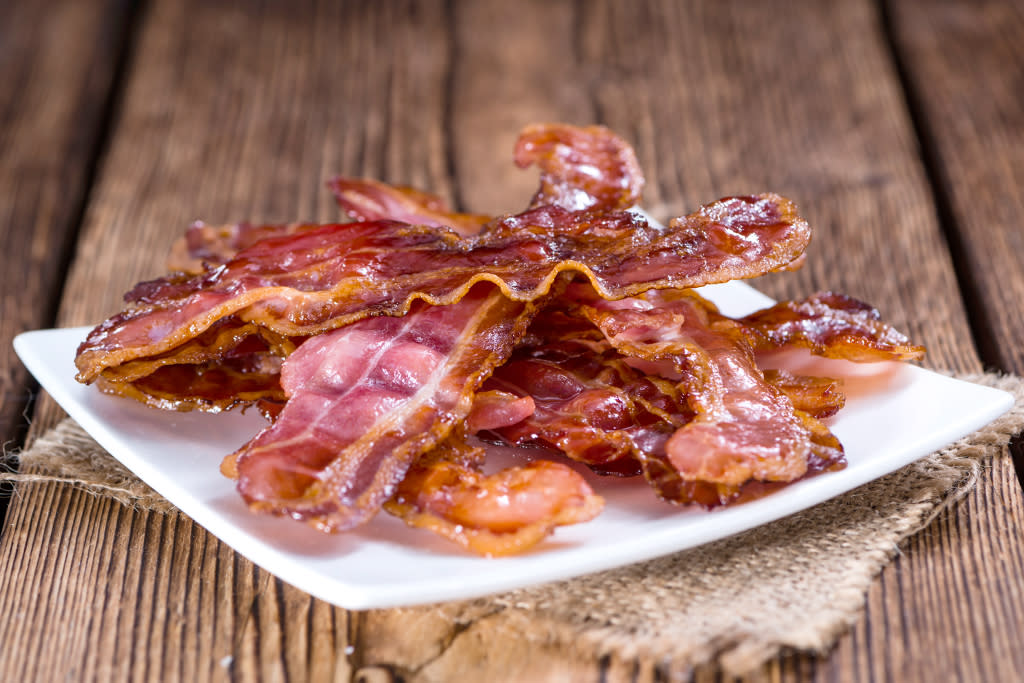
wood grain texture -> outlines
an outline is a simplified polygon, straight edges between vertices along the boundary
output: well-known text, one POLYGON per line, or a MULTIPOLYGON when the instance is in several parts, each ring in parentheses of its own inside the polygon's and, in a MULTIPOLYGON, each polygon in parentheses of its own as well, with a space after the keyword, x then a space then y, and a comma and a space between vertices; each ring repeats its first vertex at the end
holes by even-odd
POLYGON ((31 392, 27 373, 10 350, 12 339, 21 332, 51 325, 68 259, 109 101, 117 61, 123 48, 130 8, 125 0, 61 1, 44 3, 0 2, 0 75, 4 94, 0 101, 0 350, 0 443, 9 447, 19 444, 27 424, 22 414, 31 392))
MULTIPOLYGON (((929 365, 962 372, 980 369, 952 265, 878 12, 872 3, 792 2, 784 13, 758 3, 595 2, 309 3, 277 2, 237 5, 227 2, 156 0, 146 14, 124 85, 123 102, 84 220, 59 319, 65 325, 94 322, 117 309, 121 293, 137 280, 160 274, 168 245, 191 220, 330 220, 338 215, 322 182, 333 173, 371 176, 430 189, 475 210, 511 210, 530 196, 534 177, 510 167, 511 143, 521 123, 548 119, 606 123, 634 142, 649 179, 648 206, 662 218, 723 194, 773 189, 796 198, 817 230, 806 269, 757 283, 776 297, 803 294, 827 286, 865 298, 930 347, 929 365)), ((62 485, 22 485, 0 546, 0 680, 405 680, 671 680, 684 675, 658 662, 611 658, 593 661, 569 649, 527 644, 486 613, 463 627, 430 615, 413 620, 401 610, 349 612, 310 598, 258 569, 184 517, 135 511, 62 485)), ((826 659, 792 654, 778 658, 762 672, 771 680, 943 680, 952 672, 967 680, 1010 680, 1021 669, 1019 596, 1024 594, 1024 505, 1009 462, 1001 459, 986 471, 976 492, 912 540, 870 589, 864 618, 826 659)), ((60 411, 49 401, 37 413, 37 429, 54 424, 60 411)), ((718 680, 710 669, 694 672, 695 681, 718 680)))
MULTIPOLYGON (((1010 372, 1024 373, 1024 206, 1024 80, 1024 6, 1018 2, 976 2, 950 1, 926 3, 896 1, 887 4, 895 52, 903 66, 907 95, 917 115, 922 142, 951 242, 957 246, 958 266, 971 321, 982 343, 979 349, 985 364, 1010 372)), ((1019 478, 1024 484, 1024 440, 1018 440, 1011 448, 1019 478)))
POLYGON ((967 282, 967 305, 975 312, 980 335, 988 340, 982 351, 987 362, 1006 371, 1024 372, 1024 235, 1024 98, 1024 5, 1018 2, 940 1, 925 3, 897 1, 889 3, 895 48, 905 67, 910 98, 919 113, 924 145, 931 158, 950 229, 956 242, 967 282))

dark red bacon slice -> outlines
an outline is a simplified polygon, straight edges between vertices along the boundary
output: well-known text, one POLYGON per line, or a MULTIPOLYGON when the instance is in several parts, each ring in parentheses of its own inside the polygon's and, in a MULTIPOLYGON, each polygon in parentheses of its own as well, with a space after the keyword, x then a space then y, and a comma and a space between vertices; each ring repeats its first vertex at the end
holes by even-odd
POLYGON ((396 187, 373 180, 338 177, 329 181, 328 185, 342 209, 355 221, 393 220, 415 225, 427 225, 435 227, 448 227, 462 235, 471 235, 479 231, 482 226, 491 220, 490 216, 453 212, 440 197, 408 187, 396 187))
POLYGON ((561 124, 539 124, 530 126, 522 131, 515 147, 515 163, 523 169, 535 163, 541 171, 541 185, 530 205, 534 208, 546 205, 555 205, 571 210, 595 209, 605 211, 631 208, 640 202, 644 179, 632 146, 603 126, 579 127, 561 124))
POLYGON ((481 469, 484 458, 484 449, 469 447, 458 439, 450 439, 441 446, 418 460, 398 486, 395 496, 385 504, 385 509, 411 526, 427 529, 453 541, 478 554, 491 557, 520 553, 539 543, 559 526, 584 522, 594 518, 603 507, 603 502, 580 475, 564 464, 540 460, 485 475, 481 469))
POLYGON ((484 386, 531 398, 536 409, 521 421, 491 430, 506 442, 518 445, 537 445, 555 449, 603 474, 636 475, 642 470, 635 456, 637 449, 659 449, 674 431, 692 418, 692 413, 672 383, 645 376, 627 365, 622 356, 606 342, 586 338, 597 329, 585 321, 586 329, 579 329, 578 320, 558 311, 545 311, 535 321, 528 334, 529 342, 518 349, 509 362, 498 368, 484 386))
POLYGON ((126 296, 131 307, 92 330, 76 356, 80 382, 91 382, 105 369, 141 358, 167 353, 230 315, 285 337, 302 337, 321 333, 372 315, 402 315, 418 299, 438 306, 457 302, 478 282, 493 282, 511 300, 532 301, 544 296, 563 272, 583 274, 602 297, 621 298, 654 288, 695 286, 773 271, 797 257, 807 245, 810 230, 789 201, 775 195, 721 199, 686 217, 673 220, 667 230, 657 230, 629 211, 594 214, 547 207, 497 221, 472 238, 461 238, 448 230, 386 222, 328 225, 314 231, 258 242, 219 268, 189 279, 169 278, 141 284, 126 296))
POLYGON ((596 381, 586 382, 571 372, 551 362, 538 359, 518 358, 503 366, 497 375, 488 380, 484 387, 499 387, 532 399, 536 407, 533 413, 518 423, 492 429, 508 443, 522 445, 540 445, 557 450, 604 473, 639 474, 639 465, 632 457, 633 442, 629 432, 630 428, 638 429, 633 402, 621 389, 596 381))
POLYGON ((735 322, 719 314, 716 308, 693 291, 676 292, 653 292, 622 302, 594 301, 580 309, 603 331, 611 344, 624 353, 651 362, 667 362, 673 364, 696 417, 674 433, 665 445, 665 455, 644 454, 645 474, 661 495, 678 502, 699 502, 710 485, 721 503, 737 497, 747 482, 789 482, 805 476, 816 458, 831 466, 842 459, 837 440, 826 438, 828 430, 809 415, 797 411, 788 397, 767 381, 757 367, 753 351, 735 322))
POLYGON ((493 287, 482 285, 453 305, 438 307, 419 303, 403 318, 381 317, 364 320, 309 339, 285 360, 280 381, 288 400, 275 421, 224 462, 222 472, 238 478, 238 489, 252 510, 294 517, 327 532, 351 528, 371 518, 391 495, 415 459, 444 439, 469 413, 475 391, 496 365, 504 361, 527 326, 531 306, 509 300, 493 287))
POLYGON ((738 324, 756 350, 764 350, 791 347, 803 347, 818 355, 860 362, 874 362, 886 360, 916 360, 923 357, 925 350, 923 346, 912 344, 908 338, 883 321, 878 310, 867 304, 851 297, 826 291, 801 301, 787 301, 739 319, 738 324))

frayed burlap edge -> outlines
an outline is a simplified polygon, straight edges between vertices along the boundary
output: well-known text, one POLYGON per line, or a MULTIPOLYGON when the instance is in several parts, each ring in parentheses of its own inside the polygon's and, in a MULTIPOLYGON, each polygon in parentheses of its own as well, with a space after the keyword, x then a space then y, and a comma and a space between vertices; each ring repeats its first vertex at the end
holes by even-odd
POLYGON ((2 464, 12 471, 16 465, 19 472, 0 472, 0 481, 21 482, 57 482, 71 485, 92 494, 112 498, 130 507, 164 513, 176 510, 175 506, 143 482, 138 477, 105 451, 75 422, 68 418, 35 440, 29 450, 15 454, 5 454, 2 464))
MULTIPOLYGON (((566 649, 589 659, 606 656, 654 658, 678 675, 715 662, 729 675, 746 675, 784 648, 823 653, 859 618, 870 582, 899 550, 900 544, 974 487, 984 463, 1007 447, 1010 437, 1024 429, 1024 379, 992 374, 959 378, 1008 391, 1015 396, 1015 405, 1008 413, 975 434, 870 484, 796 515, 702 547, 623 568, 475 600, 395 610, 414 618, 417 612, 441 613, 454 623, 467 624, 485 615, 492 630, 566 649)), ((175 508, 99 447, 77 424, 67 419, 20 454, 22 474, 0 474, 0 480, 64 482, 140 509, 167 512, 175 508)))

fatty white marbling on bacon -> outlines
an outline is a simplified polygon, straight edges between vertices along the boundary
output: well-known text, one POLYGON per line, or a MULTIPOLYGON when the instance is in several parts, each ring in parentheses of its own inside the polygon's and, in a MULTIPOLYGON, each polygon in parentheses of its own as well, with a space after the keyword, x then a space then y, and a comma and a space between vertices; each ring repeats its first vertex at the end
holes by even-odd
POLYGON ((413 460, 445 438, 469 413, 475 391, 496 365, 505 360, 528 323, 529 306, 508 299, 485 284, 451 306, 436 307, 419 304, 404 317, 374 317, 310 339, 289 356, 282 368, 281 383, 288 400, 275 421, 224 462, 222 470, 238 479, 238 489, 252 509, 299 518, 327 532, 348 529, 370 519, 394 492, 413 460))

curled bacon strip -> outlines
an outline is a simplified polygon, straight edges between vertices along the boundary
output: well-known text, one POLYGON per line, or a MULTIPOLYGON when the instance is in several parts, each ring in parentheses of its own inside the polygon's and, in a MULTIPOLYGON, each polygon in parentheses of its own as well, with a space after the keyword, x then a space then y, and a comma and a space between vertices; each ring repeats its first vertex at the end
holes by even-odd
POLYGON ((467 433, 474 433, 506 427, 516 424, 530 417, 536 410, 535 402, 531 396, 520 395, 498 390, 491 389, 480 391, 476 394, 471 412, 466 421, 467 433))
POLYGON ((557 124, 539 124, 530 126, 522 131, 515 147, 515 163, 522 168, 536 163, 541 171, 541 185, 531 204, 532 208, 547 205, 555 205, 572 210, 596 209, 605 210, 627 209, 634 206, 640 201, 644 178, 632 147, 624 140, 603 126, 580 127, 557 124))
POLYGON ((475 290, 453 306, 436 307, 419 304, 403 318, 381 317, 365 320, 309 339, 285 360, 280 381, 288 399, 277 419, 222 464, 222 472, 238 478, 238 490, 253 510, 289 515, 328 532, 347 529, 369 520, 392 494, 413 460, 443 439, 470 411, 473 394, 495 365, 502 363, 526 328, 531 307, 508 299, 491 287, 475 290))
POLYGON ((563 271, 583 274, 603 298, 621 298, 654 288, 693 286, 757 275, 777 268, 798 256, 808 243, 809 229, 789 201, 775 195, 726 198, 670 223, 669 230, 656 230, 635 214, 624 212, 595 215, 547 207, 497 221, 472 239, 441 229, 387 222, 328 225, 314 231, 258 242, 219 268, 189 279, 167 278, 139 285, 126 296, 132 307, 96 327, 80 347, 76 359, 79 381, 90 382, 106 369, 141 358, 167 353, 230 315, 288 337, 310 336, 374 315, 402 315, 418 298, 437 306, 457 302, 478 282, 493 282, 511 300, 532 301, 546 294, 563 271))
POLYGON ((152 407, 166 410, 218 412, 262 402, 281 403, 286 399, 280 384, 280 358, 255 354, 248 357, 237 357, 196 365, 186 364, 164 366, 143 377, 127 382, 110 381, 104 375, 99 378, 97 386, 105 393, 132 398, 152 407))
POLYGON ((105 370, 102 377, 113 383, 128 383, 147 376, 167 366, 182 365, 201 365, 211 361, 243 357, 250 360, 250 367, 265 370, 266 364, 260 365, 251 359, 258 356, 267 358, 267 362, 287 356, 297 345, 297 340, 284 337, 250 323, 243 323, 231 317, 219 321, 202 333, 166 353, 136 359, 105 370))
POLYGON ((428 529, 481 555, 492 557, 520 553, 535 545, 553 532, 556 527, 590 520, 601 511, 603 502, 580 475, 564 464, 540 460, 487 475, 482 472, 483 449, 469 447, 455 440, 450 440, 416 462, 398 486, 395 496, 385 504, 385 509, 411 526, 428 529))
MULTIPOLYGON (((585 209, 613 210, 630 208, 639 202, 644 180, 633 150, 627 142, 603 126, 578 127, 559 124, 540 124, 526 127, 516 143, 515 159, 520 168, 536 163, 542 171, 542 182, 531 206, 557 205, 570 210, 585 209)), ((394 220, 410 224, 449 228, 462 235, 472 235, 492 220, 491 216, 454 212, 440 197, 414 188, 393 186, 371 179, 348 178, 339 176, 327 182, 340 207, 355 221, 394 220)), ((174 246, 168 262, 169 271, 202 273, 207 265, 225 264, 239 251, 263 239, 285 236, 319 227, 307 224, 255 225, 244 223, 215 226, 196 221, 174 246)))
MULTIPOLYGON (((460 234, 469 235, 478 232, 482 226, 492 219, 488 216, 452 212, 439 197, 412 188, 394 187, 377 181, 337 177, 328 183, 342 209, 355 221, 393 220, 437 227, 449 227, 460 234)), ((231 260, 239 252, 262 240, 287 236, 318 229, 320 225, 303 223, 256 225, 245 223, 210 225, 198 220, 190 226, 183 237, 175 242, 167 261, 168 271, 194 274, 204 273, 210 266, 221 265, 231 260)))

